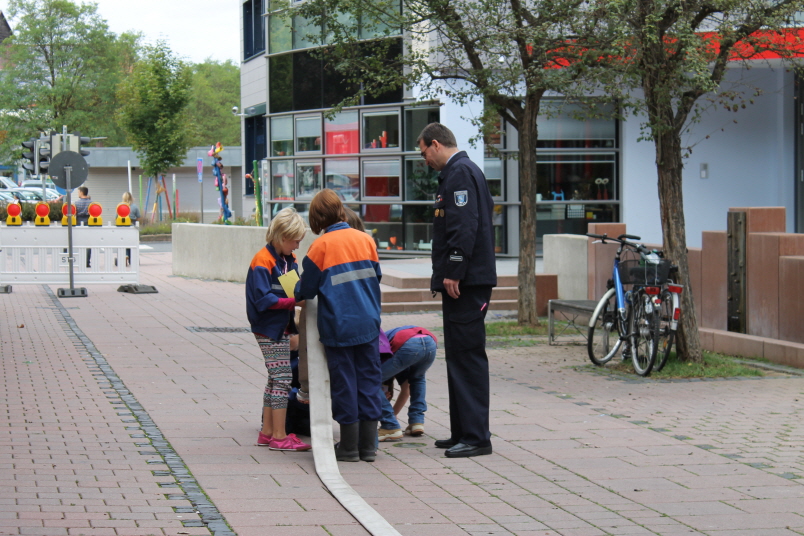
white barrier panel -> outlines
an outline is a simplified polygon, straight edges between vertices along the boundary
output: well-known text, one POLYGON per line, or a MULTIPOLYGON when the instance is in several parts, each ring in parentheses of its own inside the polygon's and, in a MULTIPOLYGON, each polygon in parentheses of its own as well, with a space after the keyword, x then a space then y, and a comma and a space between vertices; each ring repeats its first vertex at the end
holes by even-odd
MULTIPOLYGON (((69 284, 68 243, 68 228, 55 223, 48 227, 36 226, 28 223, 21 226, 0 225, 0 283, 69 284)), ((78 226, 72 229, 74 264, 74 285, 94 284, 139 283, 138 269, 139 263, 139 230, 135 227, 119 227, 108 224, 96 227, 78 226), (130 249, 130 266, 126 261, 126 249, 130 249)))

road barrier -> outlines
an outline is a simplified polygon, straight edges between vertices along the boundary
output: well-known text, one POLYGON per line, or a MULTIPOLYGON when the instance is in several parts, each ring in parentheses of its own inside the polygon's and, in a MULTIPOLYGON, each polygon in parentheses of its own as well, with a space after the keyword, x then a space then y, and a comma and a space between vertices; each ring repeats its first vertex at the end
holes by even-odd
MULTIPOLYGON (((68 228, 60 225, 39 226, 26 223, 19 226, 0 225, 0 285, 16 284, 65 284, 69 282, 68 244, 68 228)), ((139 230, 135 227, 120 227, 108 225, 90 227, 82 226, 73 227, 74 280, 76 284, 92 284, 139 283, 139 230), (130 249, 130 263, 126 263, 126 249, 130 249)))

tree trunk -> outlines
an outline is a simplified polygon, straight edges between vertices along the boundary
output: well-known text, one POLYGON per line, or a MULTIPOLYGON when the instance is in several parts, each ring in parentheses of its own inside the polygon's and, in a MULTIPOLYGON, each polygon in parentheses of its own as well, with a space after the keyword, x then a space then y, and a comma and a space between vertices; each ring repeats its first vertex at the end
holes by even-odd
POLYGON ((536 302, 536 277, 535 273, 536 255, 536 180, 536 148, 538 136, 537 121, 542 93, 525 96, 524 113, 519 125, 519 177, 520 209, 518 281, 519 296, 518 301, 518 324, 539 325, 536 302))
POLYGON ((697 315, 694 306, 687 251, 684 210, 683 203, 681 142, 679 133, 672 131, 655 135, 656 159, 661 220, 663 233, 664 252, 666 257, 679 267, 679 283, 685 287, 681 295, 681 314, 676 341, 676 350, 680 359, 696 362, 702 361, 697 315))

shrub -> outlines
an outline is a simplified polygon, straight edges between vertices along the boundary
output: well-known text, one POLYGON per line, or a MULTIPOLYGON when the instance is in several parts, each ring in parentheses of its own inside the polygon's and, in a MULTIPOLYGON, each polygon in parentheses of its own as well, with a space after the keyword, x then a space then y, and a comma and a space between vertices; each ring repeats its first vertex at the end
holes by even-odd
MULTIPOLYGON (((23 222, 34 221, 36 216, 35 208, 37 204, 33 203, 21 203, 21 217, 23 222)), ((50 209, 49 216, 51 223, 61 221, 62 213, 62 208, 65 202, 59 201, 58 201, 48 203, 50 209)), ((7 207, 8 203, 0 203, 0 221, 5 222, 8 216, 7 207)))

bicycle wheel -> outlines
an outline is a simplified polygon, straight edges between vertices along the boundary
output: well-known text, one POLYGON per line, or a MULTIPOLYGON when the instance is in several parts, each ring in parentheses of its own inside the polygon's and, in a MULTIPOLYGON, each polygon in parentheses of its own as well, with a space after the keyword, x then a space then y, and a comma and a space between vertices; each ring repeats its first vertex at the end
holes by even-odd
POLYGON ((673 314, 673 296, 671 292, 664 290, 661 295, 661 306, 659 310, 659 330, 658 347, 654 369, 658 372, 661 371, 667 362, 674 342, 675 333, 670 326, 673 314))
POLYGON ((622 343, 620 335, 620 323, 618 317, 616 303, 616 297, 614 289, 610 289, 601 299, 590 322, 587 340, 588 354, 592 363, 598 366, 603 366, 617 353, 622 343))
POLYGON ((649 375, 654 364, 658 347, 658 315, 649 296, 640 290, 635 295, 632 309, 630 334, 631 340, 631 356, 635 371, 641 376, 649 375))

